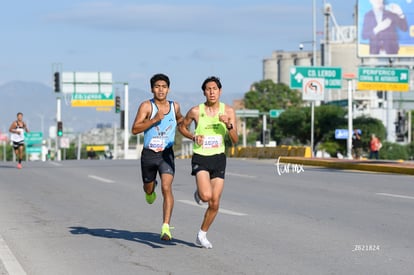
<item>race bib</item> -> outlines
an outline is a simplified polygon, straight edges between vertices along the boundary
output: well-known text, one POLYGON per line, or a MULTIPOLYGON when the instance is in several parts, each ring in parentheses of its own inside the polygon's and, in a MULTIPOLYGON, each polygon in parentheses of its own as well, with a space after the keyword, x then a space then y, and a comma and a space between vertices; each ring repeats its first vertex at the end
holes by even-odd
POLYGON ((222 136, 220 135, 216 135, 214 136, 204 136, 202 148, 207 149, 217 148, 221 147, 222 143, 222 136))
POLYGON ((149 149, 150 149, 157 152, 162 151, 164 148, 164 139, 162 138, 152 138, 149 144, 149 149))

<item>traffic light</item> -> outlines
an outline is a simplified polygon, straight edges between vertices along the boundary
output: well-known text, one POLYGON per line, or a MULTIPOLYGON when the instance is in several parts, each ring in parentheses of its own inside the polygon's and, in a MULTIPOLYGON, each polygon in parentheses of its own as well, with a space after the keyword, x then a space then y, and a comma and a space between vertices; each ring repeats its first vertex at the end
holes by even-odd
POLYGON ((61 137, 62 135, 63 137, 63 125, 62 121, 58 121, 57 124, 57 136, 61 137))
POLYGON ((60 74, 59 72, 55 72, 54 75, 54 91, 56 92, 60 92, 60 74))
POLYGON ((121 111, 121 107, 120 96, 116 96, 115 99, 115 112, 118 113, 121 111))

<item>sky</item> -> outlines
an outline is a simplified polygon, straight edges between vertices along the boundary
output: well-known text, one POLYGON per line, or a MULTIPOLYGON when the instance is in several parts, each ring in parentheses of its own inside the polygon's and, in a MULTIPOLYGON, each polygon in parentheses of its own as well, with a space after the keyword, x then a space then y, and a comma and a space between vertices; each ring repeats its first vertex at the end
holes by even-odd
MULTIPOLYGON (((295 51, 301 42, 311 41, 313 37, 313 23, 312 0, 283 1, 279 0, 224 0, 201 1, 191 0, 159 1, 121 0, 92 1, 84 0, 16 0, 3 2, 0 17, 2 42, 0 48, 0 85, 14 80, 39 82, 52 86, 52 70, 57 67, 66 72, 112 72, 114 82, 127 82, 130 87, 150 92, 149 79, 154 73, 166 73, 171 79, 171 93, 184 93, 201 92, 200 86, 205 78, 212 75, 220 77, 223 85, 223 93, 245 94, 254 82, 262 80, 262 59, 269 58, 274 50, 295 51)), ((333 0, 330 3, 337 22, 341 25, 352 25, 355 1, 333 0)), ((318 40, 323 39, 323 0, 315 0, 318 40)), ((312 50, 312 43, 304 43, 305 50, 312 50)))

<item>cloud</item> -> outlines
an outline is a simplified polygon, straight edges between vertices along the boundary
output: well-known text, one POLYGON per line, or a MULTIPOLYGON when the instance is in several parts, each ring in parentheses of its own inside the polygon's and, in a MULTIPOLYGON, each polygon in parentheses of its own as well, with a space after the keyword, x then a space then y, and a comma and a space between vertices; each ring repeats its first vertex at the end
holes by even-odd
POLYGON ((226 58, 224 55, 207 49, 196 49, 191 53, 190 57, 197 60, 206 61, 213 61, 222 60, 226 58))
POLYGON ((54 23, 61 23, 103 30, 161 32, 186 33, 229 34, 229 33, 248 34, 266 33, 285 28, 284 22, 290 21, 293 15, 299 16, 303 13, 309 13, 309 8, 286 3, 282 6, 277 4, 259 5, 255 4, 234 6, 230 5, 205 5, 193 4, 189 5, 169 4, 119 4, 115 2, 93 2, 80 4, 60 12, 56 12, 47 16, 47 20, 54 23))

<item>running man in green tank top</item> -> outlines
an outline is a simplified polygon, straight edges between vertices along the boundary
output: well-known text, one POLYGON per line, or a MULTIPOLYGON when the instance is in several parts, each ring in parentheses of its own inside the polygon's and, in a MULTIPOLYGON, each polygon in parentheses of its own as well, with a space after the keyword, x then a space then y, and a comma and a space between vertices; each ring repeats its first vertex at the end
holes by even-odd
POLYGON ((226 165, 225 144, 225 139, 227 134, 233 144, 238 142, 235 111, 229 106, 220 102, 220 98, 222 91, 222 86, 219 78, 213 76, 206 79, 202 84, 202 88, 206 101, 199 105, 192 107, 188 112, 182 123, 179 126, 179 131, 186 137, 193 140, 192 174, 196 179, 197 189, 194 194, 194 198, 199 205, 203 202, 208 202, 208 207, 205 213, 204 218, 196 238, 196 244, 205 248, 212 248, 212 244, 207 240, 206 233, 213 222, 218 212, 221 195, 223 191, 226 165), (192 122, 195 122, 195 129, 194 133, 190 132, 189 128, 192 122))

